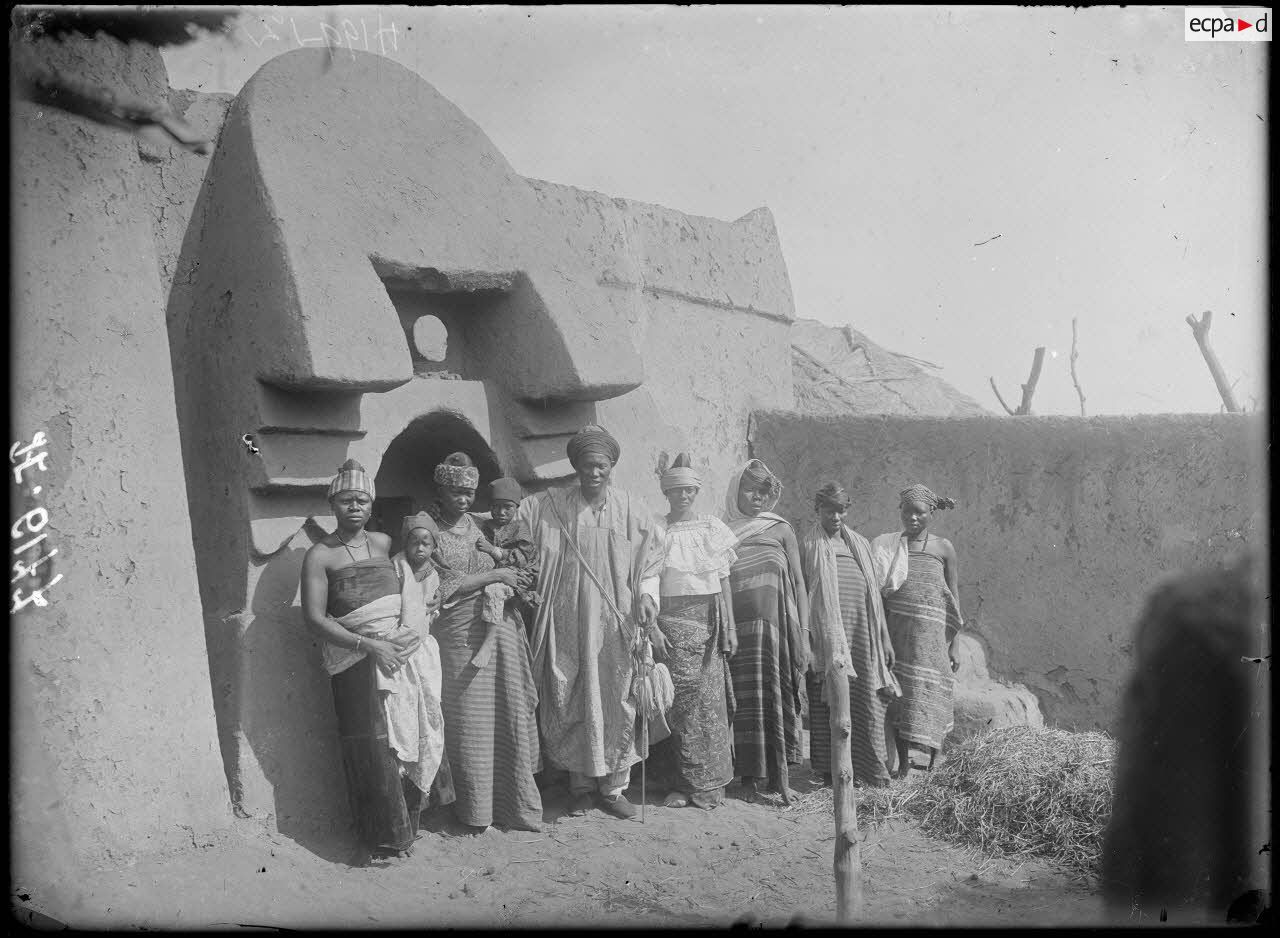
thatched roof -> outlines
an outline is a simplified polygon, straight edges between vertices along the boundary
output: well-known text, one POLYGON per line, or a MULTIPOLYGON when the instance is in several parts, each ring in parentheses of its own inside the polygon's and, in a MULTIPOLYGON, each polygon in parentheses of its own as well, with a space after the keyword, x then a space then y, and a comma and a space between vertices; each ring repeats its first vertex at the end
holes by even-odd
POLYGON ((975 401, 931 373, 938 366, 884 349, 850 326, 834 327, 812 320, 795 320, 791 332, 793 378, 797 411, 817 415, 858 414, 892 414, 934 416, 977 416, 991 413, 975 401))

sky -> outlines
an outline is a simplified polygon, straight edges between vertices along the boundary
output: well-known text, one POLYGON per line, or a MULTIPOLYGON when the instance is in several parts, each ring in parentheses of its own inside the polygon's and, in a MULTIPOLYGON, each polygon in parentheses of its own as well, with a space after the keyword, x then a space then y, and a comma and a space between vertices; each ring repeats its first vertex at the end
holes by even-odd
POLYGON ((1037 414, 1080 414, 1080 401, 1068 367, 1076 320, 1078 378, 1088 415, 1219 411, 1222 403, 1185 317, 1214 311, 1209 340, 1246 410, 1266 405, 1268 42, 1185 42, 1183 7, 682 7, 637 5, 518 7, 246 7, 233 32, 165 50, 172 87, 235 93, 269 58, 306 45, 381 53, 419 74, 476 121, 520 174, 729 221, 766 205, 776 223, 799 317, 856 328, 882 346, 940 366, 934 373, 994 412, 1001 412, 988 380, 1016 407, 1037 345, 1048 351, 1032 407, 1037 414))

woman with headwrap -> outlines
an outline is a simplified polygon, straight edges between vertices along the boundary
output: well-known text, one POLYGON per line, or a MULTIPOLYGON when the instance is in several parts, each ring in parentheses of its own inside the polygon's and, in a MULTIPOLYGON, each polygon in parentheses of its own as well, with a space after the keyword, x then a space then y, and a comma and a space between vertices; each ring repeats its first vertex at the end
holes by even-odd
POLYGON ((735 535, 737 559, 730 571, 734 615, 738 636, 738 649, 730 663, 735 701, 734 726, 734 773, 741 776, 748 796, 765 780, 789 804, 795 794, 788 785, 789 766, 802 762, 802 714, 805 708, 805 673, 809 665, 809 611, 796 536, 789 522, 772 511, 781 493, 781 483, 759 459, 753 459, 738 469, 730 481, 723 519, 735 535))
POLYGON ((830 481, 816 493, 814 504, 818 517, 807 525, 800 538, 801 559, 808 588, 813 665, 808 677, 811 767, 830 785, 832 773, 830 712, 824 689, 825 675, 833 660, 843 660, 850 669, 851 756, 855 782, 877 787, 887 786, 890 782, 884 733, 886 705, 901 692, 891 670, 894 658, 868 540, 842 523, 850 501, 842 486, 830 481))
POLYGON ((536 720, 537 696, 530 667, 527 639, 522 626, 509 601, 521 579, 518 569, 495 567, 493 559, 475 548, 481 529, 470 513, 480 475, 465 453, 452 453, 434 471, 438 496, 430 512, 438 525, 436 556, 439 562, 441 610, 431 629, 439 644, 443 675, 442 700, 445 724, 445 741, 455 794, 454 812, 458 822, 483 829, 493 823, 517 830, 541 831, 542 802, 533 774, 539 767, 539 744, 536 720))
POLYGON ((674 701, 665 717, 671 737, 655 745, 649 762, 658 778, 669 783, 664 806, 680 808, 690 803, 707 810, 716 807, 733 775, 731 723, 732 688, 727 662, 737 645, 728 572, 736 556, 732 547, 736 539, 726 524, 714 516, 696 514, 692 507, 702 482, 682 452, 671 467, 660 472, 660 486, 671 507, 662 527, 663 561, 660 577, 660 602, 657 623, 648 630, 656 656, 668 666, 674 687, 674 701))
POLYGON ((903 692, 888 716, 895 732, 898 757, 897 777, 906 777, 911 767, 909 752, 911 744, 929 751, 928 769, 932 769, 945 738, 954 725, 954 641, 963 625, 958 600, 956 551, 947 539, 930 535, 927 529, 934 510, 954 508, 953 499, 937 496, 924 485, 915 484, 900 492, 901 531, 882 534, 871 543, 895 657, 894 671, 903 692))
POLYGON ((539 713, 545 753, 552 766, 569 772, 570 815, 584 815, 597 801, 613 817, 634 818, 635 810, 623 793, 629 784, 631 767, 648 754, 638 751, 637 700, 633 694, 634 652, 640 645, 639 629, 647 629, 657 618, 661 542, 651 513, 627 492, 608 484, 621 450, 617 440, 600 426, 586 426, 570 439, 565 450, 578 478, 574 483, 525 498, 518 511, 519 538, 536 546, 542 599, 534 623, 533 653, 540 698, 539 713))
POLYGON ((363 862, 376 853, 408 856, 417 837, 418 817, 439 765, 442 750, 437 746, 438 711, 433 711, 438 669, 415 628, 401 621, 405 592, 389 554, 390 537, 366 530, 374 498, 374 482, 358 462, 347 460, 329 486, 329 501, 337 520, 337 530, 312 546, 304 557, 301 574, 302 612, 307 623, 322 639, 323 662, 331 678, 348 791, 363 862))

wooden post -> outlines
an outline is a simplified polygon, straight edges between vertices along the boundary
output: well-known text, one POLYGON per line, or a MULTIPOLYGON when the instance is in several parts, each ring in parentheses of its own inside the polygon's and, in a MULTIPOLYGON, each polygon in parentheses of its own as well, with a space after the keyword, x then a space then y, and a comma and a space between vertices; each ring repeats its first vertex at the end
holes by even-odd
POLYGON ((833 660, 826 673, 824 687, 830 714, 831 740, 831 763, 835 820, 834 873, 836 885, 837 919, 840 924, 850 924, 861 918, 863 909, 862 868, 851 754, 851 714, 849 684, 849 663, 833 660))

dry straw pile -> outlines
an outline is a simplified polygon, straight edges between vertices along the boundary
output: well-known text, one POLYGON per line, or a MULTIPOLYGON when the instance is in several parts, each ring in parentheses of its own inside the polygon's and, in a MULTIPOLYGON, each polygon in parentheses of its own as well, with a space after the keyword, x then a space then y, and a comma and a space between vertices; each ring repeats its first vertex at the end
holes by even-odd
MULTIPOLYGON (((1073 733, 1047 728, 1013 727, 991 731, 965 740, 947 753, 947 761, 930 774, 914 773, 912 779, 885 789, 861 789, 858 808, 860 827, 876 827, 892 819, 915 820, 926 833, 998 856, 1039 856, 1083 877, 1097 875, 1104 832, 1111 813, 1114 740, 1102 732, 1073 733)), ((832 809, 830 789, 823 788, 803 798, 790 809, 807 814, 832 809)))

